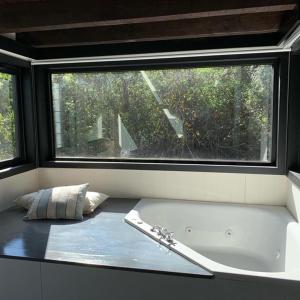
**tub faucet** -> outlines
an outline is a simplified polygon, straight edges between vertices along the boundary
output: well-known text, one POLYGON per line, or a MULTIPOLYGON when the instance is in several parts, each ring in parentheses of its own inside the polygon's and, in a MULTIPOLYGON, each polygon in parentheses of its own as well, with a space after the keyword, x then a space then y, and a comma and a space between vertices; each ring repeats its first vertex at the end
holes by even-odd
POLYGON ((154 225, 151 229, 152 232, 156 232, 158 236, 161 236, 161 238, 164 238, 167 233, 168 233, 167 229, 163 227, 158 225, 154 225))
POLYGON ((161 226, 157 225, 154 225, 151 229, 152 232, 156 232, 158 236, 159 236, 163 239, 172 244, 174 243, 173 236, 174 238, 174 232, 170 232, 165 228, 161 226))
POLYGON ((154 225, 151 229, 152 232, 156 232, 158 235, 162 235, 162 233, 163 227, 162 227, 158 225, 154 225))
POLYGON ((166 241, 172 244, 174 243, 174 238, 173 240, 174 234, 174 232, 167 232, 164 237, 166 241))

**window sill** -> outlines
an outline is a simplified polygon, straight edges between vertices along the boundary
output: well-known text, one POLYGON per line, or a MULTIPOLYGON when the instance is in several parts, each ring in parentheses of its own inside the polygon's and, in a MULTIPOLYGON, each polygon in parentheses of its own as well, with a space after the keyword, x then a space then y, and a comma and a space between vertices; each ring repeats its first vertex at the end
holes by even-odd
POLYGON ((45 168, 71 168, 94 169, 117 169, 140 170, 172 171, 206 172, 238 173, 258 174, 262 174, 285 175, 284 171, 280 168, 276 166, 265 165, 221 164, 205 164, 171 163, 165 162, 135 162, 97 161, 88 161, 74 160, 70 161, 57 160, 51 161, 42 162, 40 167, 45 168))
POLYGON ((26 163, 28 164, 23 164, 16 166, 7 167, 0 169, 0 179, 2 179, 16 175, 22 173, 32 170, 36 168, 36 164, 34 163, 26 163))

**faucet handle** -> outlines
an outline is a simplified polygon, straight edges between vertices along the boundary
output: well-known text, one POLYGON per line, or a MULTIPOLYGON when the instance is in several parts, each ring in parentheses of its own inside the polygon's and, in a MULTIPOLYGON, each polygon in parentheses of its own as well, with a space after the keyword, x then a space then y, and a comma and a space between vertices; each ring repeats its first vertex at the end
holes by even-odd
POLYGON ((156 232, 157 234, 161 235, 161 233, 163 229, 162 227, 158 225, 154 225, 151 229, 152 232, 156 232))
POLYGON ((165 238, 167 242, 172 243, 174 242, 174 239, 173 238, 175 234, 174 232, 168 232, 165 234, 165 238))
POLYGON ((167 229, 167 228, 162 227, 161 230, 160 234, 164 239, 168 234, 169 233, 167 229))
POLYGON ((155 225, 150 229, 153 233, 154 231, 159 237, 160 235, 160 239, 164 239, 165 240, 169 243, 173 244, 174 242, 173 238, 174 236, 174 232, 170 232, 165 228, 161 226, 157 225, 155 225))

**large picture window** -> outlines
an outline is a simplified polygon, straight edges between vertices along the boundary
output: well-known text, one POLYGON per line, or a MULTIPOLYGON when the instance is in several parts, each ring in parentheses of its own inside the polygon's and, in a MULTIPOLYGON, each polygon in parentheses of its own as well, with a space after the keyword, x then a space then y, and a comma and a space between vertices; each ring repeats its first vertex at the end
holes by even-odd
POLYGON ((17 116, 16 107, 16 76, 8 73, 0 72, 0 160, 1 162, 14 159, 19 156, 17 141, 17 137, 16 114, 17 116))
MULTIPOLYGON (((272 130, 274 87, 274 68, 272 64, 256 64, 178 68, 146 69, 122 71, 66 72, 51 73, 56 158, 87 158, 129 160, 223 161, 234 161, 272 163, 272 130)), ((10 134, 7 138, 7 148, 13 154, 13 127, 10 128, 10 134)))

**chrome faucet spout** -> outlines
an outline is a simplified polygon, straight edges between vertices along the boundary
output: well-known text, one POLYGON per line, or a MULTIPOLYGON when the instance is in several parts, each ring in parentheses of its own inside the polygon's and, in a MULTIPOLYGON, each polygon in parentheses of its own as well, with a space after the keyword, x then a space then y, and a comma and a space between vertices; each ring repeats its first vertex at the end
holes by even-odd
POLYGON ((161 226, 157 225, 154 225, 151 229, 151 231, 156 233, 159 237, 160 235, 160 239, 162 239, 166 241, 171 244, 174 244, 174 238, 173 240, 174 234, 174 232, 170 232, 165 228, 161 226))

